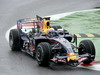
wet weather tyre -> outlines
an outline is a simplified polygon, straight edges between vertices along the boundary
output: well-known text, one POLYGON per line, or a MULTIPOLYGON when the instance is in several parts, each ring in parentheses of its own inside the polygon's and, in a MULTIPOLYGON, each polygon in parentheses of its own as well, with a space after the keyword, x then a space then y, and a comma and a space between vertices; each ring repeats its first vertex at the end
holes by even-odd
POLYGON ((81 55, 87 53, 91 54, 90 55, 87 60, 83 61, 84 64, 90 64, 93 60, 94 62, 95 56, 95 47, 92 41, 90 40, 84 40, 80 42, 79 47, 78 54, 81 55))
POLYGON ((51 52, 50 44, 46 42, 41 42, 43 43, 38 44, 36 51, 36 59, 40 67, 41 66, 49 66, 50 62, 49 64, 50 56, 50 50, 51 52))
POLYGON ((12 29, 11 31, 10 29, 9 40, 9 44, 11 48, 12 51, 20 51, 21 49, 21 42, 19 32, 17 29, 12 29))

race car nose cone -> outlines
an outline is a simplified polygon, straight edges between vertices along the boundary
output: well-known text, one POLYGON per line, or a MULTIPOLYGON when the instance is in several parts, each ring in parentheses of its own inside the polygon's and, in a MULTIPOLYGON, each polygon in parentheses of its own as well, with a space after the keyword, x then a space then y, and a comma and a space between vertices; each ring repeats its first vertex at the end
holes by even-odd
POLYGON ((77 55, 76 57, 75 53, 69 53, 66 55, 70 56, 67 58, 68 63, 70 60, 77 60, 77 55))

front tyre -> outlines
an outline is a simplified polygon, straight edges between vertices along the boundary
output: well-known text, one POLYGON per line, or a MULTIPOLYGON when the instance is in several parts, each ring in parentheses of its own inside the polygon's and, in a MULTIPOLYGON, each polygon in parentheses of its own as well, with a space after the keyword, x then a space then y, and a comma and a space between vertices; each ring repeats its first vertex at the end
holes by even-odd
POLYGON ((36 52, 36 59, 40 67, 41 66, 49 66, 50 55, 51 47, 50 49, 50 44, 46 42, 41 42, 43 43, 38 44, 36 52))
POLYGON ((90 40, 84 40, 80 42, 79 47, 78 53, 79 55, 86 54, 86 53, 90 54, 90 58, 89 56, 88 59, 82 62, 85 64, 90 64, 93 60, 94 62, 95 56, 95 47, 92 41, 90 40))

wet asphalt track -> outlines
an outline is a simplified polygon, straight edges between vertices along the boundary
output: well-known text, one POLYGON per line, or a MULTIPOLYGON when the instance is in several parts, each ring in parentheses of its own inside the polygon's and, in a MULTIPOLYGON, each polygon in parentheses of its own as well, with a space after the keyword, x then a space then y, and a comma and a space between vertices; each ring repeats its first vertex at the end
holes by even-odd
POLYGON ((96 71, 89 70, 80 68, 75 68, 63 65, 51 64, 50 67, 39 67, 37 64, 36 60, 34 59, 30 56, 24 53, 20 52, 13 52, 11 51, 9 46, 5 38, 5 32, 12 26, 16 24, 16 20, 22 18, 30 17, 34 17, 37 14, 41 16, 44 16, 56 14, 66 12, 81 10, 85 9, 91 9, 95 7, 99 7, 100 3, 100 0, 22 0, 0 0, 0 75, 100 75, 100 72, 96 71))

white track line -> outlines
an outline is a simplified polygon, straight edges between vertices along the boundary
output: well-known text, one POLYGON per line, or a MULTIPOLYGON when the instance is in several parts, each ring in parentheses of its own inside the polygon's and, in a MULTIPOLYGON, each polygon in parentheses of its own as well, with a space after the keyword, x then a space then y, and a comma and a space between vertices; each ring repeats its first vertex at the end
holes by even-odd
POLYGON ((92 9, 88 10, 83 10, 71 12, 59 13, 61 14, 50 15, 52 21, 53 20, 57 20, 63 17, 76 13, 80 12, 84 12, 93 11, 100 10, 100 9, 92 9))
POLYGON ((88 69, 93 70, 100 71, 100 64, 96 64, 92 66, 80 66, 80 65, 77 67, 88 69))
MULTIPOLYGON (((54 15, 50 15, 52 21, 53 20, 57 20, 65 16, 71 15, 71 14, 79 12, 86 12, 91 11, 100 10, 100 9, 92 9, 88 10, 83 10, 79 11, 69 12, 58 14, 54 15)), ((79 67, 88 69, 93 70, 100 71, 100 64, 96 64, 96 65, 85 67, 87 66, 79 66, 79 67)), ((9 42, 9 33, 11 29, 16 29, 17 27, 16 26, 18 25, 16 25, 12 27, 8 30, 7 31, 5 35, 5 39, 6 37, 7 42, 9 42)))

